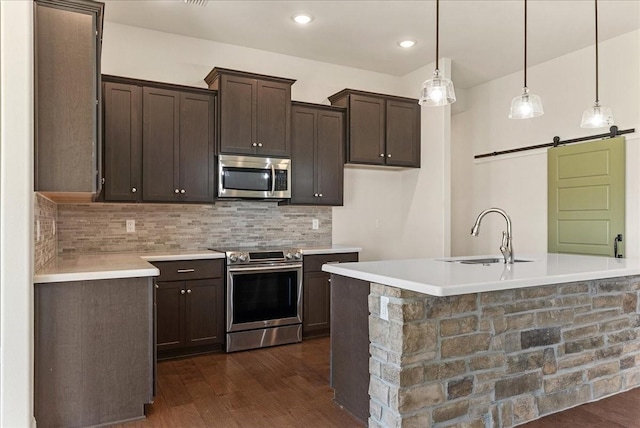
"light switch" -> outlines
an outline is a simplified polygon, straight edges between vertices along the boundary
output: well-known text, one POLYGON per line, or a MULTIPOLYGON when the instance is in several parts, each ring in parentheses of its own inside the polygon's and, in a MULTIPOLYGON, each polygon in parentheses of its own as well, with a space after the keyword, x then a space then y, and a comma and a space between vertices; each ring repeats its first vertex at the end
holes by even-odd
POLYGON ((380 318, 384 320, 388 320, 389 319, 388 308, 389 301, 389 297, 385 296, 381 296, 380 301, 380 318))

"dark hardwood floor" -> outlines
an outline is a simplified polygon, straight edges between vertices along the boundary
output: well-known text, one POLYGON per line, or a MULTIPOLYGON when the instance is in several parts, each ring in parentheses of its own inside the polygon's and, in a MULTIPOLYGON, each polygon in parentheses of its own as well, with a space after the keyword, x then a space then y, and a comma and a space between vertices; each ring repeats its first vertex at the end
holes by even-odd
MULTIPOLYGON (((147 408, 147 420, 118 425, 123 428, 150 427, 244 427, 302 427, 306 428, 363 427, 361 423, 333 402, 333 391, 329 386, 329 338, 319 338, 297 344, 229 354, 210 354, 158 363, 158 389, 155 403, 147 408)), ((640 428, 640 388, 596 402, 584 405, 525 424, 522 428, 640 428)))
POLYGON ((333 402, 333 391, 329 386, 329 338, 318 338, 296 344, 228 354, 210 354, 158 363, 157 396, 154 404, 148 407, 146 420, 119 425, 123 428, 146 427, 286 427, 363 427, 361 423, 333 402))

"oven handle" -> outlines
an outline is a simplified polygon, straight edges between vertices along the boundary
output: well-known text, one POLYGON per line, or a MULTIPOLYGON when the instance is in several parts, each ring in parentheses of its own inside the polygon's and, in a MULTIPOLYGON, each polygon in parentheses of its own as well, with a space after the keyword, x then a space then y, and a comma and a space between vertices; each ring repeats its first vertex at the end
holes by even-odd
POLYGON ((244 267, 229 267, 228 270, 230 272, 244 272, 267 271, 288 271, 302 268, 302 263, 298 264, 293 264, 282 266, 266 266, 244 267))

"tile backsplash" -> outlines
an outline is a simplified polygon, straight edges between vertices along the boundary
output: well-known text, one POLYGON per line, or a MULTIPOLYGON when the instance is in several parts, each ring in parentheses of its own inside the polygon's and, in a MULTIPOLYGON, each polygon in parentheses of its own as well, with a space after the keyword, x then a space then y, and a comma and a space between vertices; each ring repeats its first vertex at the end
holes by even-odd
POLYGON ((34 259, 34 269, 37 271, 49 261, 57 254, 57 241, 55 233, 57 212, 56 205, 54 202, 38 193, 34 193, 34 246, 35 250, 34 259), (38 223, 40 232, 38 235, 38 223))
POLYGON ((219 201, 214 205, 135 204, 94 203, 88 204, 58 204, 57 209, 57 253, 62 254, 135 251, 141 252, 220 248, 267 245, 272 246, 298 245, 303 246, 330 246, 332 239, 332 207, 278 206, 277 202, 255 201, 219 201), (135 220, 135 232, 126 232, 126 220, 135 220), (312 230, 312 219, 319 219, 319 229, 312 230))

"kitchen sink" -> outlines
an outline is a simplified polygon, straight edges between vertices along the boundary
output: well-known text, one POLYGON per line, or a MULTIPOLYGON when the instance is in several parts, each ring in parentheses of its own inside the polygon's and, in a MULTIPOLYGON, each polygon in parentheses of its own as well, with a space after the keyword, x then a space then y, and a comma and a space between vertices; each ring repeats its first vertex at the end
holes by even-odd
MULTIPOLYGON (((489 264, 504 263, 504 258, 474 258, 470 259, 440 259, 439 261, 454 263, 467 264, 489 264)), ((531 262, 532 260, 515 259, 514 261, 515 263, 526 262, 531 262)))

